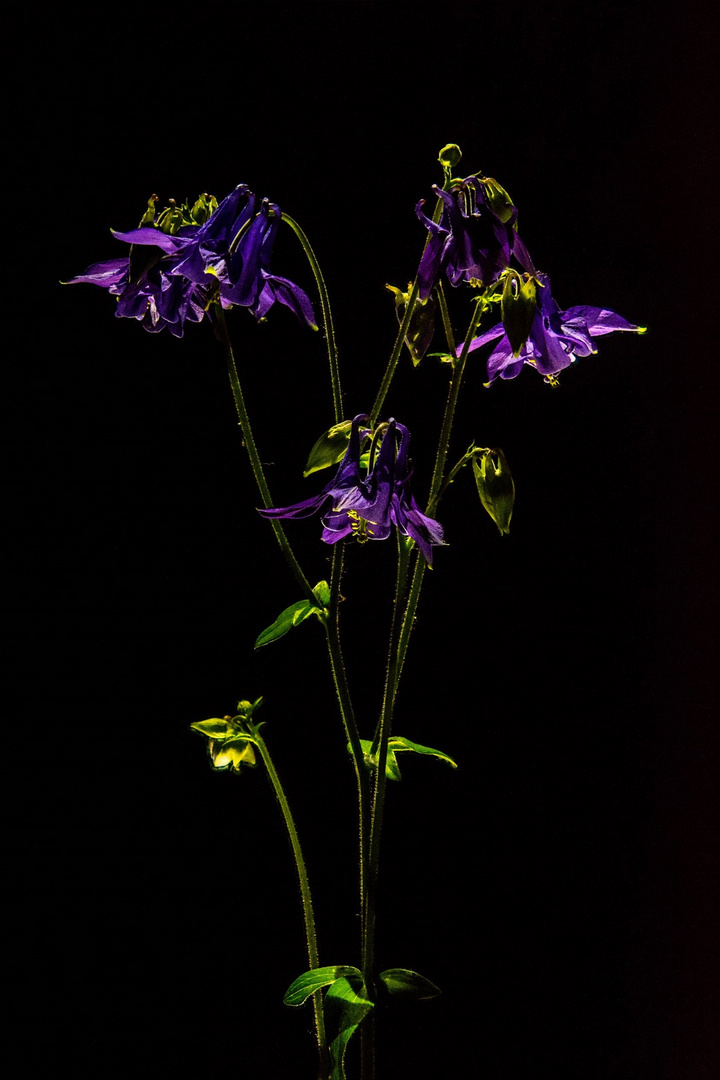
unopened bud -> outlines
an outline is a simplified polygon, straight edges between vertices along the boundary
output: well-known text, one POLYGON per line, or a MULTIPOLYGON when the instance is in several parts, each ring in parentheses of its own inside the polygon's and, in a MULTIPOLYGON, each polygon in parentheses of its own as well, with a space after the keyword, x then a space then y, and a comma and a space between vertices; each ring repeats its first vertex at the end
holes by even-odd
POLYGON ((514 357, 518 357, 527 339, 533 324, 537 305, 535 279, 527 275, 525 281, 515 270, 508 270, 505 277, 501 301, 501 317, 514 357))
POLYGON ((452 169, 458 165, 462 157, 462 153, 458 144, 446 144, 440 151, 438 157, 439 162, 443 167, 452 169))
POLYGON ((478 452, 473 458, 472 466, 481 503, 498 527, 501 534, 508 534, 514 505, 515 493, 514 482, 506 459, 501 449, 489 449, 478 452))
POLYGON ((488 204, 490 208, 495 215, 502 223, 506 223, 512 216, 515 211, 515 207, 510 196, 504 188, 496 181, 492 178, 483 178, 482 182, 484 187, 488 204))

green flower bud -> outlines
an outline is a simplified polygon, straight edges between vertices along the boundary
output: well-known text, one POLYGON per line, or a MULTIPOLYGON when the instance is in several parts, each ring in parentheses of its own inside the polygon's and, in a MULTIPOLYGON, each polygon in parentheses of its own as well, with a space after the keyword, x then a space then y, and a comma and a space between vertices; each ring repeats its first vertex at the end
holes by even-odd
POLYGON ((439 152, 438 160, 443 167, 451 169, 458 165, 462 157, 462 153, 458 144, 447 144, 439 152))
POLYGON ((496 181, 492 178, 483 178, 482 181, 490 208, 503 224, 508 221, 512 215, 515 208, 512 199, 505 189, 496 181))
MULTIPOLYGON (((405 341, 414 365, 418 365, 425 355, 434 335, 436 302, 433 297, 429 297, 424 301, 416 301, 405 341)), ((394 293, 398 321, 401 326, 411 291, 410 285, 406 294, 398 288, 387 284, 386 289, 394 293)))
POLYGON ((515 491, 513 479, 506 459, 501 449, 486 449, 477 452, 472 461, 473 470, 480 499, 483 506, 498 527, 501 534, 508 534, 514 505, 515 491))
POLYGON ((147 208, 142 217, 139 223, 139 227, 151 226, 154 224, 156 205, 155 205, 158 201, 158 196, 154 193, 148 200, 147 208))
POLYGON ((505 276, 501 302, 501 316, 504 327, 515 357, 518 357, 526 341, 532 327, 537 305, 536 296, 536 284, 534 278, 528 275, 523 279, 515 270, 508 270, 505 276))
POLYGON ((217 208, 218 205, 216 197, 203 193, 198 198, 189 211, 189 215, 193 223, 203 225, 217 208))

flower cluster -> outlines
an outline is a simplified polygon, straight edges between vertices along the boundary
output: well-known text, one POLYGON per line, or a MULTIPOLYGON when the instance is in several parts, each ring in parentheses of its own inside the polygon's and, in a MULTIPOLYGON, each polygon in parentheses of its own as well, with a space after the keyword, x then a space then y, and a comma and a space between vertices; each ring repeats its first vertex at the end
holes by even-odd
POLYGON ((510 267, 513 259, 519 264, 531 288, 526 295, 532 297, 530 310, 525 313, 527 324, 518 340, 517 327, 508 322, 508 312, 503 309, 503 321, 476 337, 470 345, 470 352, 499 338, 499 342, 488 359, 488 385, 497 378, 514 379, 526 364, 533 366, 550 382, 576 359, 594 352, 593 338, 619 330, 643 333, 645 329, 606 309, 579 305, 562 312, 552 297, 548 276, 535 270, 531 256, 517 231, 517 209, 507 193, 496 181, 484 177, 472 176, 450 182, 446 191, 433 187, 442 204, 438 221, 431 220, 423 212, 424 199, 417 206, 415 211, 430 233, 417 272, 419 300, 426 300, 444 272, 450 284, 457 287, 463 282, 488 289, 509 276, 519 280, 520 275, 510 267))
POLYGON ((412 467, 408 454, 410 434, 405 426, 392 419, 376 430, 370 448, 366 475, 362 476, 361 443, 372 434, 363 426, 367 421, 367 415, 357 415, 352 422, 348 447, 333 479, 318 495, 284 508, 274 508, 258 511, 269 519, 308 517, 322 511, 323 532, 322 539, 329 545, 354 534, 360 540, 379 540, 388 538, 394 524, 403 535, 415 541, 428 564, 432 565, 432 546, 443 544, 443 529, 439 523, 421 512, 409 489, 412 467))
POLYGON ((494 181, 472 176, 452 183, 448 191, 432 187, 442 202, 441 216, 437 223, 423 213, 424 199, 417 204, 416 213, 430 233, 418 270, 419 297, 426 300, 444 272, 453 287, 465 282, 489 285, 497 281, 514 256, 524 270, 532 272, 533 268, 529 254, 517 231, 517 210, 504 190, 494 181))
POLYGON ((280 208, 264 199, 261 203, 246 185, 240 185, 219 204, 203 195, 192 207, 171 205, 155 216, 152 206, 137 229, 113 233, 116 238, 130 245, 129 255, 93 265, 67 283, 99 284, 118 298, 117 316, 138 319, 148 331, 157 332, 167 327, 172 335, 182 338, 186 322, 200 322, 214 302, 226 309, 235 305, 247 307, 258 320, 263 319, 276 300, 290 308, 299 319, 316 329, 312 306, 306 293, 294 283, 270 272, 270 259, 282 216, 280 208))
POLYGON ((528 336, 516 356, 502 322, 476 337, 468 347, 471 352, 490 342, 500 339, 487 360, 489 384, 497 378, 506 379, 516 378, 525 364, 532 366, 549 382, 553 382, 558 373, 580 358, 596 352, 592 339, 617 331, 630 331, 644 333, 646 328, 631 323, 623 317, 607 309, 589 306, 574 306, 562 312, 552 296, 549 277, 538 272, 535 277, 540 287, 537 291, 537 306, 528 336))

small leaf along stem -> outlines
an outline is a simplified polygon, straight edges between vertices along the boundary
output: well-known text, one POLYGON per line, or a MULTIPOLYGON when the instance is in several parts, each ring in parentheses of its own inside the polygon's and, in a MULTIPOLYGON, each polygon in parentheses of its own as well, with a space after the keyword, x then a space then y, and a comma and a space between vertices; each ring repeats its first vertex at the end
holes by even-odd
MULTIPOLYGON (((317 937, 311 891, 305 862, 297 830, 288 801, 266 744, 261 735, 255 730, 253 740, 260 754, 281 810, 288 834, 297 871, 303 910, 309 969, 314 969, 320 967, 317 941, 317 937)), ((318 1053, 318 1080, 326 1080, 328 1073, 328 1053, 324 1019, 322 991, 318 990, 312 996, 318 1053)))

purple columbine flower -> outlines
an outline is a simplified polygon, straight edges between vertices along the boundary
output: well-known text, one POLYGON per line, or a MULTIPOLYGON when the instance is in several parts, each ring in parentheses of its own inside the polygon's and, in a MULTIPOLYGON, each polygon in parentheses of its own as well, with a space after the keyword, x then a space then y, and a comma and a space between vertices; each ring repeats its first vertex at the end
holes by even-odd
POLYGON ((287 279, 270 273, 270 261, 282 216, 280 208, 264 199, 258 212, 249 225, 236 231, 236 241, 215 256, 207 259, 206 272, 214 274, 220 283, 220 294, 224 304, 248 307, 258 320, 264 318, 271 307, 277 301, 290 308, 299 320, 305 321, 311 328, 317 329, 310 300, 301 288, 287 279))
POLYGON ((420 300, 426 300, 443 272, 454 287, 464 281, 491 285, 510 264, 513 255, 525 270, 533 272, 532 260, 516 230, 517 208, 508 202, 502 213, 493 208, 483 181, 475 176, 454 182, 447 192, 433 185, 433 189, 443 203, 440 220, 436 223, 423 212, 424 199, 417 204, 416 213, 431 234, 417 270, 420 300))
POLYGON ((519 375, 524 363, 534 367, 545 377, 545 381, 552 382, 558 373, 580 358, 597 352, 592 339, 617 331, 645 332, 646 328, 632 323, 610 310, 592 306, 575 306, 561 312, 551 293, 550 280, 546 274, 536 273, 535 277, 539 285, 537 292, 537 308, 529 335, 518 356, 513 356, 513 349, 501 322, 473 340, 468 350, 473 351, 492 341, 500 339, 488 359, 488 386, 497 378, 512 379, 519 375))
POLYGON ((358 415, 353 420, 348 448, 332 481, 317 495, 288 507, 259 510, 262 515, 270 519, 303 518, 322 512, 323 531, 322 538, 329 545, 353 534, 361 540, 381 540, 389 537, 393 525, 416 542, 428 564, 432 566, 432 546, 443 544, 443 529, 439 523, 421 512, 409 489, 412 467, 407 454, 410 436, 408 428, 392 419, 378 430, 371 446, 369 471, 363 478, 360 457, 361 442, 371 433, 363 426, 368 420, 367 415, 358 415))
POLYGON ((215 300, 227 309, 234 305, 247 306, 258 319, 263 318, 276 299, 285 304, 300 318, 315 328, 312 306, 306 294, 295 284, 270 272, 269 261, 276 229, 281 217, 280 208, 272 207, 274 217, 270 226, 267 199, 256 213, 256 197, 246 185, 239 185, 201 225, 194 220, 191 208, 186 206, 175 211, 183 223, 168 232, 158 226, 161 215, 154 222, 125 232, 113 232, 114 237, 131 245, 129 256, 93 265, 67 283, 92 283, 105 288, 118 298, 116 316, 136 318, 151 332, 167 327, 175 336, 182 337, 186 321, 199 322, 215 300), (137 249, 143 249, 143 256, 138 258, 137 249))

